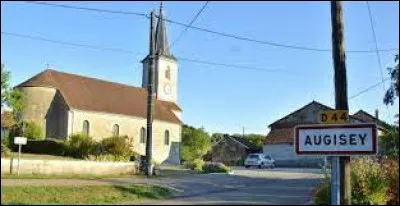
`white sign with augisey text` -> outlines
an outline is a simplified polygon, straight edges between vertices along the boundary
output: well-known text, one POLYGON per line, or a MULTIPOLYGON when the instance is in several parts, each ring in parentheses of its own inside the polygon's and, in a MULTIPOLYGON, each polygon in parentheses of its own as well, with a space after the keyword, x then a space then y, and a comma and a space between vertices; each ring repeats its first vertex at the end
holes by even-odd
POLYGON ((303 125, 295 128, 295 146, 296 154, 301 155, 341 155, 355 155, 376 154, 377 149, 376 138, 377 133, 375 124, 344 124, 342 125, 303 125))

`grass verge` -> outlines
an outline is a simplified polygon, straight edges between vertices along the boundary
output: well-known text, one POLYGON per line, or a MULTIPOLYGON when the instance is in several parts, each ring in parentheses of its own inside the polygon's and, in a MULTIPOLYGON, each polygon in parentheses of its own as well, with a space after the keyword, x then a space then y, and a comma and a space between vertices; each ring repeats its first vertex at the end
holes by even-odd
POLYGON ((2 205, 34 205, 38 204, 49 205, 57 205, 96 204, 96 205, 103 204, 120 204, 126 202, 150 199, 164 199, 172 196, 172 191, 166 188, 157 186, 141 185, 107 185, 95 186, 90 186, 20 186, 16 187, 10 186, 1 186, 1 199, 2 205))
POLYGON ((113 174, 107 175, 90 175, 92 174, 82 175, 78 174, 74 175, 75 174, 55 175, 35 174, 20 174, 18 177, 16 174, 12 175, 8 174, 1 174, 1 179, 80 179, 93 180, 97 179, 114 178, 142 178, 146 177, 143 175, 135 175, 123 174, 119 174, 111 175, 113 174))

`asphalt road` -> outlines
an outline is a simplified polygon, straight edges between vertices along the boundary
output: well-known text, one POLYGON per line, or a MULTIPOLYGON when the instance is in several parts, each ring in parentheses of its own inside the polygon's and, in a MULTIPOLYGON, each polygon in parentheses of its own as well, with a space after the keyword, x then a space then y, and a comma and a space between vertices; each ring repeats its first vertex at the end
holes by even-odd
POLYGON ((169 187, 176 191, 175 195, 172 199, 159 201, 147 201, 126 204, 162 204, 166 205, 187 204, 217 204, 221 205, 238 204, 269 204, 306 205, 311 203, 311 192, 321 180, 323 176, 320 170, 316 169, 254 169, 234 168, 233 174, 218 174, 194 175, 162 179, 158 184, 169 187))

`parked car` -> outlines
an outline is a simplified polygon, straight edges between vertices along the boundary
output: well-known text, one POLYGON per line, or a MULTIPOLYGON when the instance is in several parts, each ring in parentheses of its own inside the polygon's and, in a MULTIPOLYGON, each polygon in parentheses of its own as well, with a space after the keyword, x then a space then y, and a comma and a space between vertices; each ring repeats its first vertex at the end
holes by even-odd
POLYGON ((274 168, 275 166, 275 160, 269 155, 267 155, 256 153, 252 154, 249 154, 244 163, 246 168, 248 168, 252 166, 255 166, 259 168, 267 167, 268 168, 274 168))

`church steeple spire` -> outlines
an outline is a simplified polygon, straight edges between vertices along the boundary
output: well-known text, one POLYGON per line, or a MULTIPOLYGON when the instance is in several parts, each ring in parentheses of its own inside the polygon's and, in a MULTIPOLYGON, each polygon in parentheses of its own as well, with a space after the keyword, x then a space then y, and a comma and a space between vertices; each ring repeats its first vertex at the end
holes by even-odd
POLYGON ((158 55, 171 56, 171 54, 169 50, 169 46, 166 28, 165 23, 163 7, 164 8, 163 2, 161 0, 160 7, 159 17, 158 19, 156 31, 156 54, 158 55))

